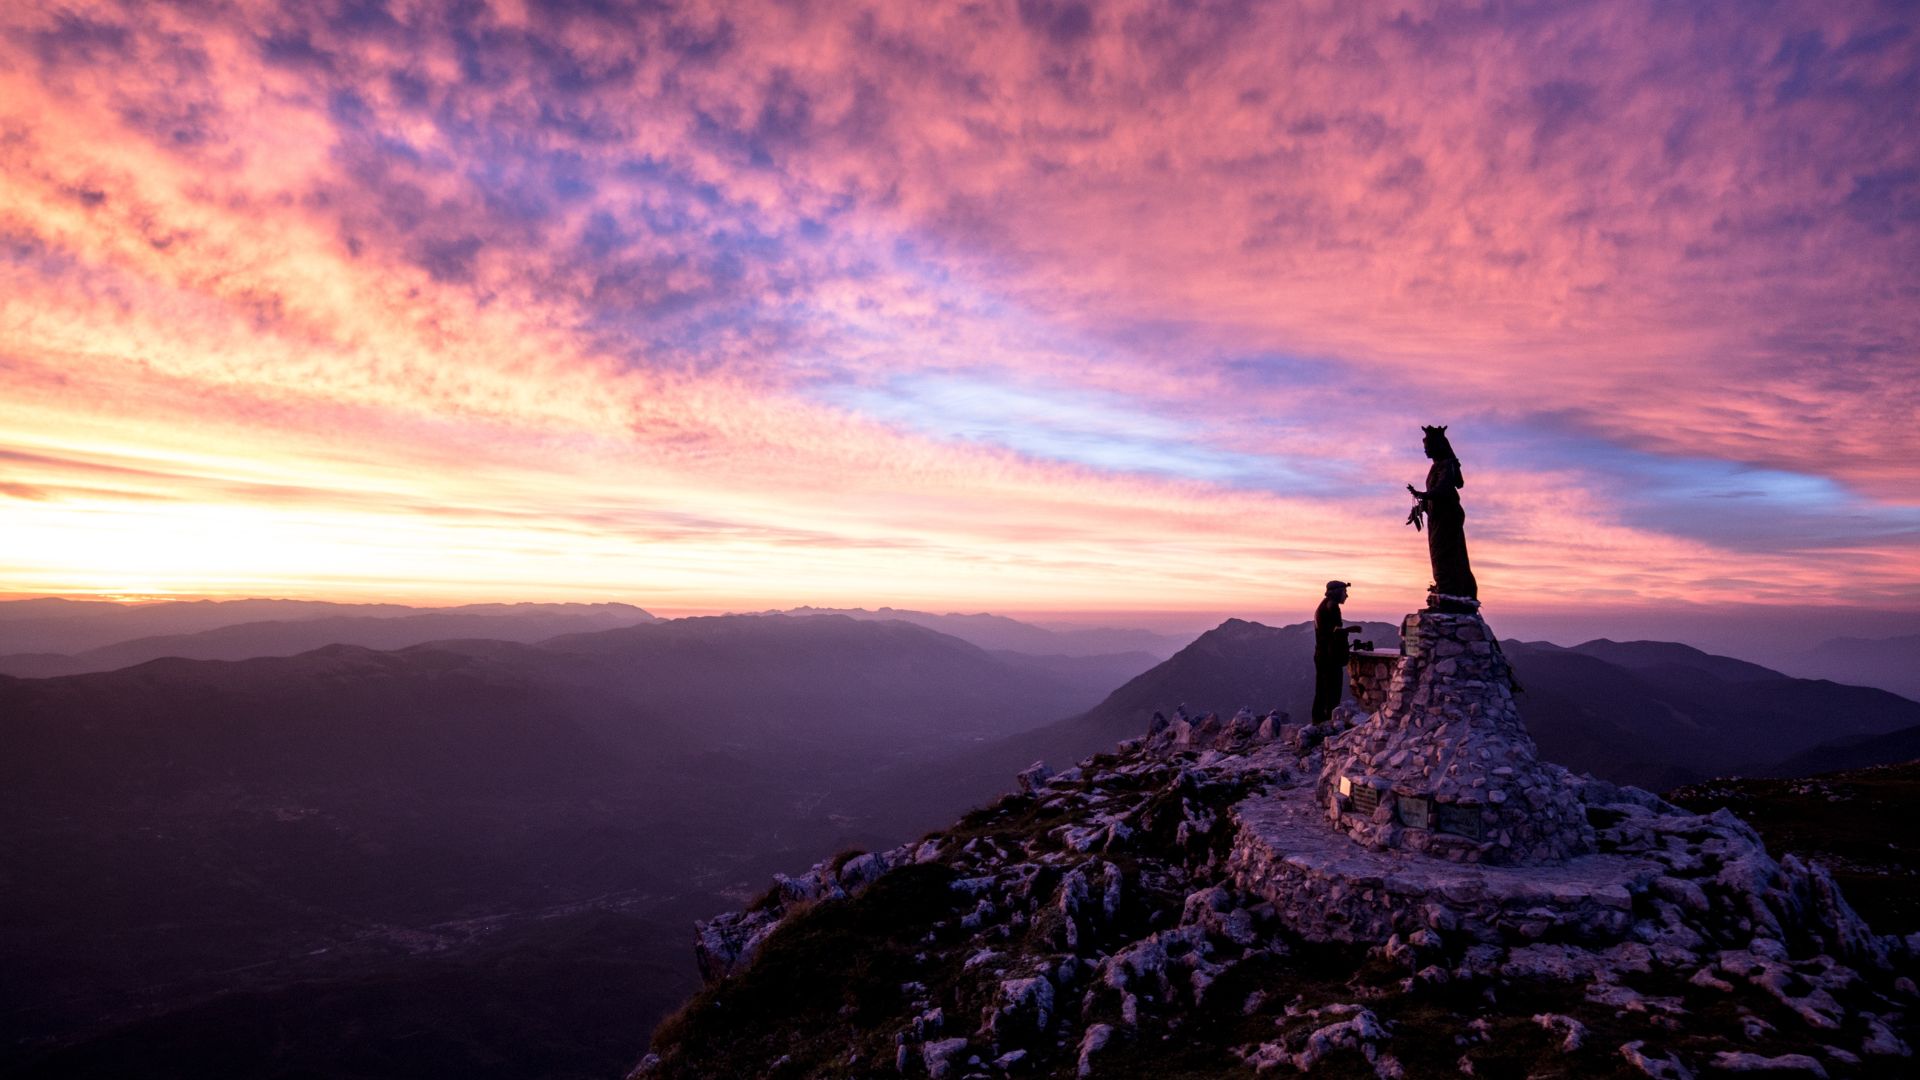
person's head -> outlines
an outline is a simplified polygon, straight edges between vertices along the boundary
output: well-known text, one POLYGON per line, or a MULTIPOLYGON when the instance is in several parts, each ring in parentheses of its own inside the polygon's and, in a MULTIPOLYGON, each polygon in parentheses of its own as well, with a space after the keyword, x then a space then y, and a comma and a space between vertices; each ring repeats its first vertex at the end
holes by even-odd
POLYGON ((1326 596, 1338 602, 1343 602, 1347 599, 1350 583, 1335 580, 1327 582, 1326 589, 1326 596))
POLYGON ((1427 457, 1437 461, 1455 459, 1455 455, 1446 434, 1447 426, 1423 426, 1423 448, 1427 457))

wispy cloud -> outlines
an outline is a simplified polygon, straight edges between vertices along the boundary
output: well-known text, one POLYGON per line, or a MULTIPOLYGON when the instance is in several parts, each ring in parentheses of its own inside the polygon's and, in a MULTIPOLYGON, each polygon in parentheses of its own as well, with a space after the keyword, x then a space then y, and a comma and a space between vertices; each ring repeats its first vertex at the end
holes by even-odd
POLYGON ((610 593, 726 604, 898 601, 1035 608, 1205 606, 1301 596, 1333 574, 1415 594, 1425 578, 1418 541, 1400 528, 1400 485, 1421 475, 1414 424, 1453 421, 1472 460, 1471 526, 1497 586, 1537 606, 1602 598, 1920 603, 1919 412, 1920 145, 1911 137, 1920 41, 1902 5, 1416 4, 1291 5, 1015 2, 963 5, 375 3, 289 5, 27 4, 0 16, 0 496, 19 525, 0 539, 0 585, 19 590, 378 592, 436 596, 610 593))

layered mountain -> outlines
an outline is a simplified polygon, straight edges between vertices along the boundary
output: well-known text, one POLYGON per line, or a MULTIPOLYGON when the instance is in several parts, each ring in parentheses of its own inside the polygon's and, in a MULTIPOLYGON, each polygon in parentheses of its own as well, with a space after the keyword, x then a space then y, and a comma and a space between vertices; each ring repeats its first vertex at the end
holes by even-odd
POLYGON ((1121 653, 1144 653, 1163 660, 1191 642, 1193 635, 1169 634, 1135 628, 1089 627, 1049 628, 991 613, 953 613, 939 614, 887 607, 877 609, 800 607, 779 613, 794 615, 835 614, 863 620, 902 621, 924 626, 990 650, 1072 657, 1083 657, 1121 653))
POLYGON ((734 901, 773 870, 847 845, 892 839, 893 822, 849 817, 851 797, 881 765, 921 762, 1086 708, 1098 696, 1075 683, 914 625, 820 616, 675 620, 534 643, 455 639, 384 652, 339 644, 299 655, 232 662, 162 659, 106 673, 0 682, 0 966, 0 1071, 30 1075, 265 1075, 295 1067, 324 1074, 410 1076, 454 1067, 474 1076, 606 1075, 632 1054, 631 1017, 656 1015, 690 987, 684 923, 734 901), (324 1018, 351 1019, 350 1039, 324 1018))
MULTIPOLYGON (((1642 640, 1618 641, 1601 638, 1570 647, 1572 651, 1632 670, 1673 676, 1682 679, 1690 679, 1705 673, 1724 683, 1766 682, 1783 678, 1782 673, 1748 661, 1712 654, 1691 646, 1675 642, 1642 640)), ((1528 647, 1539 649, 1556 647, 1547 642, 1525 642, 1528 647)))
MULTIPOLYGON (((613 684, 643 695, 655 706, 671 713, 720 708, 735 719, 734 739, 829 741, 827 749, 842 736, 885 733, 896 747, 911 747, 918 739, 959 742, 1024 730, 1070 710, 1081 680, 1064 678, 1024 660, 1009 661, 955 638, 906 622, 859 620, 839 615, 763 615, 679 619, 590 634, 567 635, 541 643, 543 651, 597 662, 613 684)), ((871 743, 862 753, 890 753, 894 747, 871 743)))
MULTIPOLYGON (((1789 677, 1762 667, 1675 643, 1600 641, 1568 649, 1543 642, 1502 642, 1523 688, 1516 701, 1544 757, 1608 779, 1664 788, 1727 772, 1771 772, 1783 759, 1834 739, 1885 734, 1920 723, 1920 705, 1884 691, 1789 677)), ((883 778, 870 804, 890 802, 909 787, 925 796, 939 790, 955 813, 995 790, 994 785, 1034 760, 1073 761, 1142 730, 1151 714, 1184 704, 1190 713, 1278 710, 1304 722, 1312 699, 1312 626, 1306 622, 1277 628, 1233 618, 1208 632, 1172 658, 1132 679, 1087 712, 954 758, 935 777, 883 778)), ((1368 622, 1362 635, 1383 649, 1396 647, 1396 627, 1368 622)))
POLYGON ((1671 643, 1602 641, 1564 649, 1542 642, 1505 644, 1526 691, 1519 702, 1544 753, 1573 767, 1616 780, 1663 788, 1725 773, 1766 774, 1791 756, 1835 739, 1884 734, 1920 723, 1920 704, 1879 689, 1788 677, 1768 669, 1671 643))
POLYGON ((0 655, 24 652, 68 654, 140 637, 191 633, 247 622, 287 620, 333 615, 394 616, 418 613, 419 609, 397 604, 359 604, 255 598, 220 601, 169 601, 134 603, 53 598, 0 601, 0 655))
POLYGON ((1087 655, 1033 654, 1007 650, 991 650, 991 655, 1007 665, 1036 672, 1086 693, 1090 700, 1102 699, 1114 688, 1156 666, 1161 659, 1147 652, 1106 653, 1087 655))
POLYGON ((1827 640, 1810 650, 1781 658, 1780 669, 1799 676, 1881 688, 1920 701, 1920 633, 1882 638, 1840 637, 1827 640))
POLYGON ((0 642, 13 648, 0 649, 0 674, 45 677, 111 670, 165 657, 213 660, 239 660, 270 656, 290 656, 336 643, 389 650, 448 638, 480 638, 527 643, 563 634, 612 629, 654 620, 651 614, 627 604, 481 604, 442 609, 419 609, 388 605, 347 605, 268 600, 127 605, 51 600, 0 602, 0 642), (111 635, 112 642, 70 653, 54 649, 111 635), (185 627, 174 632, 150 633, 154 626, 185 627), (281 618, 259 618, 268 611, 282 614, 281 618))

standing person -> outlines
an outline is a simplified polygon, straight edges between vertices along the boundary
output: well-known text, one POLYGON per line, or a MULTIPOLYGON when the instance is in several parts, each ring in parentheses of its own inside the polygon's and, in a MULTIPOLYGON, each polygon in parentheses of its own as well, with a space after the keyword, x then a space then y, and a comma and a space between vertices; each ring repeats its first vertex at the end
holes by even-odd
POLYGON ((1346 679, 1346 670, 1350 648, 1349 636, 1361 632, 1360 626, 1344 626, 1341 605, 1347 599, 1350 583, 1335 580, 1327 583, 1325 597, 1316 610, 1314 621, 1315 646, 1314 650, 1315 690, 1311 718, 1314 725, 1330 722, 1332 710, 1340 703, 1346 679))

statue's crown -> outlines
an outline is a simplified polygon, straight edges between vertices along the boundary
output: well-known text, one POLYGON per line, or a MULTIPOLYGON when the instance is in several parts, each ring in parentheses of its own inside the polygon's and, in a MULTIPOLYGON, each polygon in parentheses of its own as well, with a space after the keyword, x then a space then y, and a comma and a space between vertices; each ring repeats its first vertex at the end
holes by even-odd
POLYGON ((1434 426, 1422 425, 1423 432, 1427 435, 1444 435, 1447 429, 1447 425, 1434 426))

